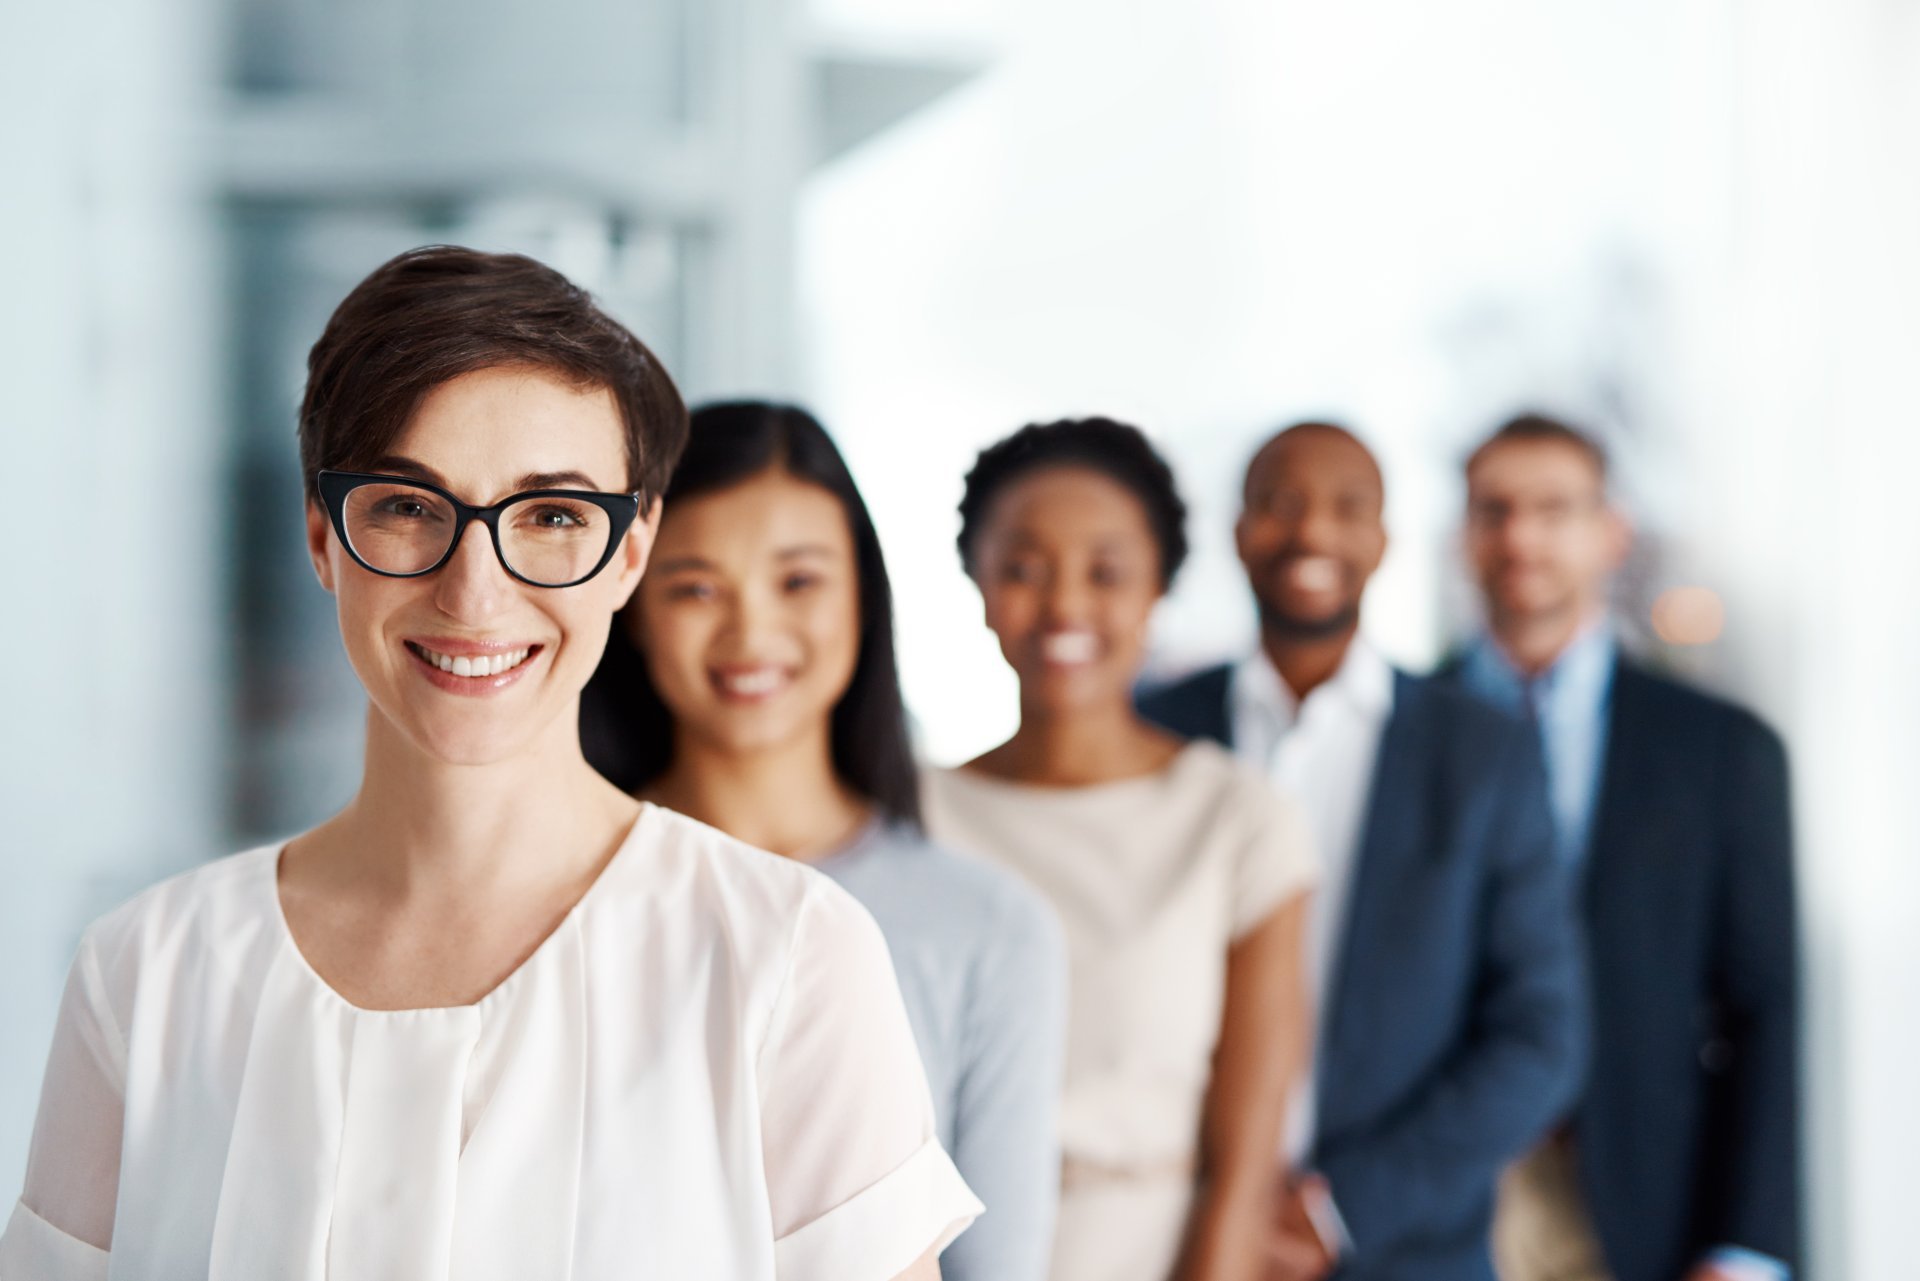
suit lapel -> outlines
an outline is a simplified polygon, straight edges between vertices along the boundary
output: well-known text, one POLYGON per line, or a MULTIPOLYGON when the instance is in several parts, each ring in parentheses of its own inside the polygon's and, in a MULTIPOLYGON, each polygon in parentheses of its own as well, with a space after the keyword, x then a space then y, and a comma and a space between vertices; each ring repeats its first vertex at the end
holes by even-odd
POLYGON ((1206 708, 1213 718, 1201 736, 1210 737, 1231 751, 1234 745, 1232 704, 1233 670, 1232 665, 1223 665, 1217 671, 1207 692, 1206 708))
POLYGON ((1363 833, 1351 872, 1325 996, 1327 1016, 1323 1025, 1318 1077, 1323 1117, 1344 1076, 1364 1068, 1364 1060, 1347 1053, 1353 1025, 1370 993, 1379 990, 1366 966, 1394 953, 1382 943, 1380 922, 1391 907, 1383 898, 1400 878, 1394 874, 1397 863, 1420 846, 1432 807, 1425 803, 1431 730, 1426 701, 1418 684, 1396 670, 1393 709, 1385 726, 1367 799, 1363 833))
POLYGON ((1597 885, 1628 846, 1633 817, 1633 797, 1646 794, 1638 773, 1651 758, 1647 742, 1646 687, 1638 672, 1625 661, 1617 659, 1611 686, 1607 737, 1582 883, 1588 906, 1596 902, 1597 885))

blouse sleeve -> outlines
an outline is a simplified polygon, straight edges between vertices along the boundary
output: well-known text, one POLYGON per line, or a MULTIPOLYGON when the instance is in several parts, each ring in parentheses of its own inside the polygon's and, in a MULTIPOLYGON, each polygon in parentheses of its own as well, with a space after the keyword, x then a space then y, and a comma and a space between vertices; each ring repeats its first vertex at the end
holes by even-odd
POLYGON ((927 1252, 945 1248, 982 1210, 937 1140, 929 1091, 884 940, 870 916, 852 898, 823 880, 811 887, 796 922, 789 971, 758 1058, 763 1147, 779 1281, 891 1281, 927 1252))
POLYGON ((1319 876, 1317 857, 1303 811, 1292 798, 1273 789, 1264 779, 1249 773, 1240 780, 1241 788, 1237 801, 1243 820, 1234 876, 1233 937, 1237 940, 1260 924, 1285 902, 1315 885, 1319 876))
POLYGON ((84 938, 69 976, 55 1030, 31 1146, 23 1194, 0 1240, 0 1281, 97 1281, 106 1277, 118 1185, 126 1059, 125 1044, 109 1003, 93 933, 84 938))

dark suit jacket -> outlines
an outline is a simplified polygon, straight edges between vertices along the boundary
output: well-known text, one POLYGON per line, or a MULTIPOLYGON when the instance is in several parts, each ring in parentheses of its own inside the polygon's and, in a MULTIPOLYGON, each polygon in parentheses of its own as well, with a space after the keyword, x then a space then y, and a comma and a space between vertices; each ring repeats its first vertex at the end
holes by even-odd
MULTIPOLYGON (((1322 1023, 1313 1165, 1327 1176, 1354 1245, 1337 1274, 1344 1281, 1492 1281, 1488 1238, 1493 1191, 1501 1166, 1533 1144, 1574 1099, 1584 1061, 1585 991, 1569 886, 1555 858, 1539 743, 1525 725, 1435 682, 1395 673, 1393 711, 1384 731, 1322 1023)), ((1221 666, 1140 698, 1141 712, 1176 733, 1230 744, 1229 669, 1221 666)))
POLYGON ((1574 1120, 1580 1176, 1615 1281, 1673 1281, 1715 1245, 1744 1245, 1799 1268, 1797 957, 1787 765, 1780 739, 1751 713, 1622 659, 1613 679, 1608 741, 1582 880, 1594 1003, 1593 1066, 1574 1120))

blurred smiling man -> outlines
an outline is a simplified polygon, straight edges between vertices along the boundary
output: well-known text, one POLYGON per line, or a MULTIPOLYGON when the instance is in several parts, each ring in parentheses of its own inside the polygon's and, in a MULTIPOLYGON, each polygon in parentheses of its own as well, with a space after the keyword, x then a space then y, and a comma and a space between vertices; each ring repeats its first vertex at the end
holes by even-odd
POLYGON ((1559 860, 1579 882, 1594 994, 1593 1056, 1587 1091, 1555 1133, 1506 1175, 1494 1242, 1503 1281, 1786 1281, 1798 1257, 1795 913, 1785 753, 1776 735, 1746 711, 1652 672, 1621 653, 1606 612, 1610 580, 1629 550, 1630 531, 1608 496, 1607 458, 1594 440, 1566 424, 1532 414, 1505 424, 1467 462, 1466 548, 1484 599, 1488 631, 1445 674, 1479 696, 1535 722, 1545 751, 1559 860))
POLYGON ((1586 1017, 1569 885, 1555 852, 1539 745, 1524 723, 1443 684, 1395 670, 1360 634, 1362 596, 1387 547, 1382 474, 1369 450, 1340 425, 1304 422, 1279 433, 1257 450, 1246 475, 1235 541, 1260 616, 1261 644, 1253 654, 1141 697, 1140 711, 1178 734, 1219 740, 1301 802, 1324 865, 1308 938, 1308 965, 1319 999, 1319 1044, 1311 1080, 1297 1107, 1284 1159, 1290 1173, 1273 1219, 1270 1281, 1492 1281, 1488 1236, 1498 1172, 1536 1140, 1575 1096, 1586 1017))

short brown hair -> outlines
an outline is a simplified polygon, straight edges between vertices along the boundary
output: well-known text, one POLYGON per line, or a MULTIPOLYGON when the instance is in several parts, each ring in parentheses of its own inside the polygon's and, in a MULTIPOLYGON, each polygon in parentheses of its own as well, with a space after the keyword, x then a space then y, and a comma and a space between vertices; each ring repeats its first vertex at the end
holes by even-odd
POLYGON ((438 245, 406 251, 377 268, 342 300, 309 355, 307 385, 299 417, 300 456, 307 495, 315 498, 317 473, 322 469, 364 470, 386 453, 429 391, 457 377, 483 369, 522 365, 546 369, 581 387, 604 387, 614 396, 625 428, 629 487, 640 492, 645 507, 661 495, 687 439, 687 411, 673 380, 650 350, 561 274, 529 257, 438 245))
POLYGON ((1608 482, 1610 464, 1606 450, 1594 436, 1561 420, 1543 414, 1529 412, 1509 420, 1478 445, 1467 458, 1463 470, 1470 475, 1475 466, 1490 452, 1501 445, 1516 443, 1556 443, 1566 445, 1581 453, 1592 465, 1603 487, 1608 482))

